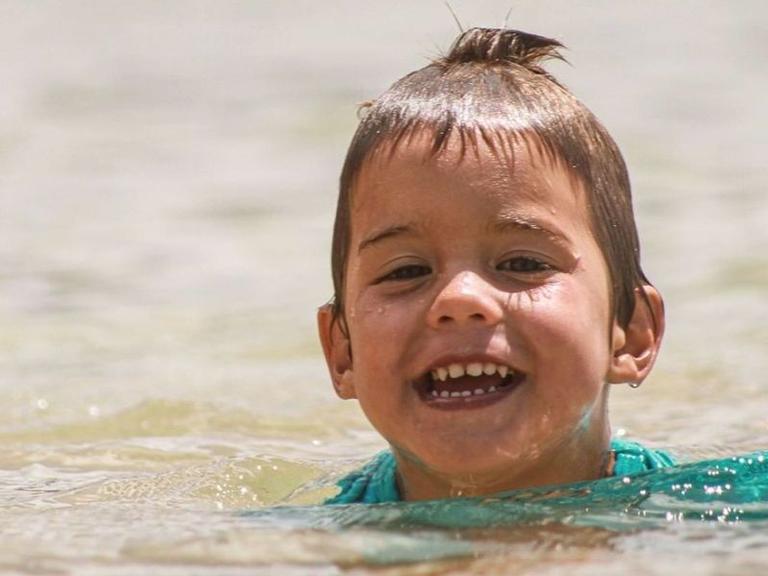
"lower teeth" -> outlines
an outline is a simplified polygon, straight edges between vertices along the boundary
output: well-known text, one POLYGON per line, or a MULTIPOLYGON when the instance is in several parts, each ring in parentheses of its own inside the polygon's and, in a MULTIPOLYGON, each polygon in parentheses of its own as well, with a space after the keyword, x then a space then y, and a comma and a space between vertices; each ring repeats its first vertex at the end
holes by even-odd
POLYGON ((480 388, 476 389, 473 391, 465 390, 460 392, 456 391, 451 392, 444 390, 440 392, 436 390, 431 390, 431 395, 434 397, 448 398, 467 397, 475 395, 482 395, 486 393, 491 393, 497 390, 496 386, 491 385, 487 391, 480 388))
POLYGON ((498 386, 494 385, 490 385, 488 389, 478 388, 471 390, 452 391, 444 390, 439 391, 433 388, 429 393, 433 398, 458 398, 475 396, 493 393, 504 388, 513 383, 510 379, 503 379, 498 386))

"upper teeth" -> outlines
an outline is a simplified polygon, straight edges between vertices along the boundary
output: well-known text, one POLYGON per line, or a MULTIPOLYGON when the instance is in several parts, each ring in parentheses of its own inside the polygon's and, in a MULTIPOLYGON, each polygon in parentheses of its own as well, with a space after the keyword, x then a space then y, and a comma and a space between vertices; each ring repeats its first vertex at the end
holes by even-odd
POLYGON ((444 381, 449 378, 459 378, 465 375, 476 377, 482 375, 492 375, 497 373, 503 378, 507 376, 511 369, 507 366, 503 365, 498 365, 492 362, 474 362, 466 364, 452 363, 445 367, 439 367, 431 371, 431 375, 434 380, 444 381))

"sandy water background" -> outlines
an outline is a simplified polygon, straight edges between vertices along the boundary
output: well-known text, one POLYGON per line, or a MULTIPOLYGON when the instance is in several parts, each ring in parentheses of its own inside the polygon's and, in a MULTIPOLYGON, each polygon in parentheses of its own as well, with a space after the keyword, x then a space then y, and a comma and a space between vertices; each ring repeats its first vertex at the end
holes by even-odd
MULTIPOLYGON (((666 530, 616 536, 588 530, 520 529, 479 540, 506 543, 500 550, 474 558, 372 567, 365 553, 397 533, 253 530, 235 511, 281 503, 316 503, 323 493, 315 484, 361 462, 383 445, 352 404, 334 399, 314 336, 314 310, 330 296, 329 245, 338 171, 355 123, 355 104, 381 92, 390 82, 448 47, 457 30, 445 6, 437 1, 399 2, 6 1, 0 2, 0 453, 0 572, 32 574, 327 574, 346 573, 427 574, 492 573, 529 574, 702 573, 758 573, 768 569, 767 538, 761 529, 672 525, 666 530)), ((545 2, 514 2, 509 25, 562 39, 572 66, 556 63, 549 68, 601 117, 625 152, 633 179, 646 270, 667 298, 668 330, 662 358, 650 380, 639 390, 617 389, 613 399, 613 424, 629 435, 692 460, 768 447, 768 193, 768 4, 758 1, 545 2)), ((466 25, 499 25, 510 2, 453 0, 453 7, 466 25)))

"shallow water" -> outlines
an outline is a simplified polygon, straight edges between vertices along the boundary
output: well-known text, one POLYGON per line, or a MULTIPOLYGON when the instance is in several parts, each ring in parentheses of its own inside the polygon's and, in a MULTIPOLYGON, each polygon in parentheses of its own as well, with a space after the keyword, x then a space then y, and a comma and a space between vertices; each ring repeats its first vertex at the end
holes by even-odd
MULTIPOLYGON (((572 521, 503 523, 484 528, 360 522, 341 528, 313 508, 297 518, 274 504, 316 504, 328 491, 323 485, 383 446, 352 404, 337 401, 330 390, 314 334, 314 308, 330 296, 328 257, 336 177, 355 119, 354 106, 450 44, 456 26, 440 1, 399 4, 388 2, 11 2, 0 4, 0 397, 5 410, 0 429, 0 570, 11 573, 152 574, 358 574, 563 573, 583 574, 760 573, 768 568, 766 526, 762 520, 723 522, 676 517, 675 502, 659 497, 653 526, 641 525, 621 507, 592 525, 572 521)), ((633 177, 646 270, 667 297, 668 329, 663 356, 651 379, 640 390, 615 390, 612 422, 623 434, 672 451, 685 462, 768 448, 765 396, 768 368, 768 216, 766 152, 768 75, 768 8, 760 1, 648 1, 639 6, 602 1, 577 6, 564 1, 516 3, 510 17, 511 26, 559 37, 568 45, 571 65, 553 64, 551 69, 602 118, 625 152, 633 177)), ((509 8, 503 1, 451 2, 465 24, 499 24, 509 8)))

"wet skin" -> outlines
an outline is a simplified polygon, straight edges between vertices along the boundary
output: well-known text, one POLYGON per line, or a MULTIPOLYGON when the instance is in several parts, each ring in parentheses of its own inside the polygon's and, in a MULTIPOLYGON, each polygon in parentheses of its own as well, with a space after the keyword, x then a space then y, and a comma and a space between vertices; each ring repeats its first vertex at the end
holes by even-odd
MULTIPOLYGON (((645 376, 627 369, 627 337, 636 331, 622 329, 611 319, 608 270, 591 231, 584 189, 557 163, 517 146, 513 162, 484 148, 462 155, 455 139, 436 157, 429 157, 430 139, 421 136, 366 161, 352 192, 351 236, 345 281, 345 318, 350 340, 331 324, 329 310, 320 310, 320 334, 337 391, 342 398, 357 398, 368 419, 392 446, 398 465, 400 487, 406 499, 437 498, 460 494, 486 494, 508 489, 592 479, 604 474, 610 434, 606 407, 607 382, 640 379, 645 376), (506 366, 509 372, 441 379, 438 369, 452 366, 506 366)), ((656 348, 659 340, 643 326, 639 333, 651 338, 656 348)), ((634 347, 635 356, 648 352, 634 347)))

